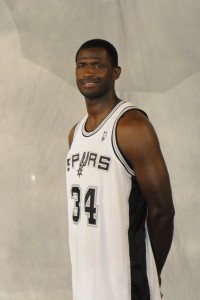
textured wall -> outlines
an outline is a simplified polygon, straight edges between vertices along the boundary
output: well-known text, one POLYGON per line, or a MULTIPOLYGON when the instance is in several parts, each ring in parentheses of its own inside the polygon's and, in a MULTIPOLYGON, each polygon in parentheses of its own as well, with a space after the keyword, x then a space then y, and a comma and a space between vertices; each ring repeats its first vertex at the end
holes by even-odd
POLYGON ((89 38, 100 37, 107 39, 114 43, 119 50, 120 61, 123 69, 122 77, 117 85, 118 94, 122 99, 131 101, 147 112, 157 131, 170 174, 176 210, 175 233, 174 242, 163 273, 163 289, 166 300, 197 300, 200 294, 199 280, 200 226, 199 220, 200 204, 199 200, 200 188, 199 182, 200 164, 199 152, 200 140, 200 123, 199 119, 200 103, 200 28, 199 24, 200 10, 199 1, 152 1, 150 6, 146 1, 89 0, 81 1, 62 0, 58 1, 37 0, 33 1, 14 0, 0 1, 0 183, 0 300, 71 300, 71 291, 70 264, 68 248, 67 215, 67 207, 65 185, 65 159, 68 148, 67 141, 67 132, 85 113, 84 101, 76 89, 74 82, 74 58, 75 52, 81 43, 89 38))

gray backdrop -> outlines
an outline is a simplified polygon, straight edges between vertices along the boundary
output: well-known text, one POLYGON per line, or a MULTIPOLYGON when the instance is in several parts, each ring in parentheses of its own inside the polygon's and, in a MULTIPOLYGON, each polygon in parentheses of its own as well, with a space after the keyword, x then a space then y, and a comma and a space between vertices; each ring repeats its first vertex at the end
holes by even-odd
POLYGON ((67 216, 67 207, 65 183, 65 159, 68 148, 67 141, 68 130, 85 114, 84 100, 75 87, 74 74, 74 55, 81 43, 90 38, 104 38, 110 40, 118 49, 122 74, 117 85, 118 94, 122 99, 131 101, 146 111, 157 131, 170 174, 176 211, 175 232, 173 245, 163 272, 163 290, 166 300, 197 300, 200 296, 199 254, 200 250, 199 232, 200 228, 199 216, 200 208, 199 196, 200 188, 199 176, 200 166, 199 152, 200 140, 200 124, 199 120, 200 104, 200 0, 150 0, 58 0, 0 0, 0 169, 0 300, 71 300, 71 275, 68 245, 67 216))

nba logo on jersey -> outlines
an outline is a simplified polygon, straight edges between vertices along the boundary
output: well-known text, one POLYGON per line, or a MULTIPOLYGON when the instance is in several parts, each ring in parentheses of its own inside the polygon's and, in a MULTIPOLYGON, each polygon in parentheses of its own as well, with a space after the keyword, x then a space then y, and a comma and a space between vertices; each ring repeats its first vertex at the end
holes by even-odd
POLYGON ((104 131, 101 141, 104 141, 107 135, 107 131, 104 131))

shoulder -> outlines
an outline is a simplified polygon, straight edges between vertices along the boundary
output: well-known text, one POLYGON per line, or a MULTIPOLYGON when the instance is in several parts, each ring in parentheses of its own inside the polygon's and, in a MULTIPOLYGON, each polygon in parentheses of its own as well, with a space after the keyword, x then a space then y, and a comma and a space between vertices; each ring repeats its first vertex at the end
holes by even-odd
POLYGON ((124 133, 138 134, 136 135, 140 134, 143 130, 153 130, 153 127, 146 114, 146 113, 139 109, 131 109, 124 113, 120 118, 118 122, 117 129, 118 133, 120 134, 121 130, 124 133))
POLYGON ((117 137, 117 141, 120 149, 124 155, 128 160, 132 162, 140 157, 140 160, 149 153, 152 152, 156 152, 157 154, 160 152, 160 148, 158 138, 153 126, 145 114, 141 110, 137 109, 133 109, 126 112, 118 121, 116 133, 117 137))
POLYGON ((72 128, 69 133, 68 138, 69 147, 71 147, 71 146, 73 139, 75 130, 78 123, 76 124, 72 127, 72 128))

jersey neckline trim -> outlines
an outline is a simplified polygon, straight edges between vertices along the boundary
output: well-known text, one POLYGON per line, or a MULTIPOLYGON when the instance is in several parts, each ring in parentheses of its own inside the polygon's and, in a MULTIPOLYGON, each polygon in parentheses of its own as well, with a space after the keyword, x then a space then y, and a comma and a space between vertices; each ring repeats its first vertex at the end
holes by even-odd
POLYGON ((85 126, 88 118, 88 115, 86 116, 84 121, 82 125, 82 132, 83 136, 88 137, 92 136, 93 135, 99 131, 104 125, 108 120, 115 112, 120 106, 126 103, 126 101, 120 101, 107 116, 99 125, 96 129, 90 132, 88 132, 85 130, 85 126))

